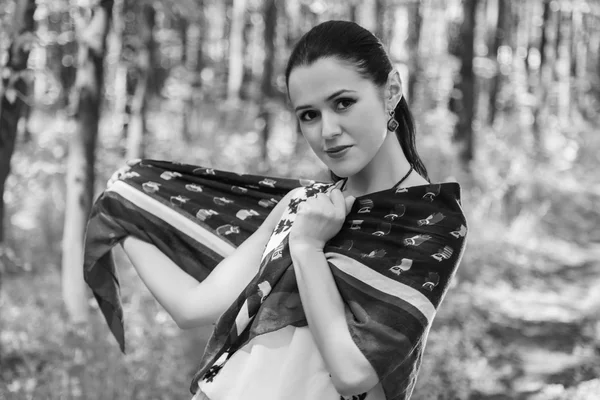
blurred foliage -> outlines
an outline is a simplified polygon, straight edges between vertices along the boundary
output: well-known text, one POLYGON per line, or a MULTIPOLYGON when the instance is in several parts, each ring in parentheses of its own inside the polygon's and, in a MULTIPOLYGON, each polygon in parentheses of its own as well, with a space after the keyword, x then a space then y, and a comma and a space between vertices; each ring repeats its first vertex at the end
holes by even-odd
MULTIPOLYGON (((538 44, 544 1, 523 2, 532 8, 514 8, 515 15, 532 15, 530 48, 508 43, 491 56, 485 38, 492 34, 493 8, 479 7, 475 68, 480 106, 473 124, 476 145, 475 158, 466 169, 457 156, 461 146, 452 139, 458 116, 448 108, 460 66, 460 45, 451 33, 460 27, 461 9, 459 0, 421 2, 422 34, 418 50, 419 66, 411 108, 417 120, 419 150, 434 181, 458 180, 463 186, 463 206, 470 224, 469 243, 452 288, 442 306, 431 330, 414 399, 518 399, 549 400, 598 399, 600 368, 600 229, 600 164, 598 51, 600 4, 595 1, 551 1, 552 10, 567 13, 578 10, 586 16, 587 54, 584 87, 580 76, 573 76, 568 87, 570 102, 566 120, 561 107, 560 75, 553 74, 536 129, 534 123, 540 84, 533 48, 538 44), (488 106, 484 106, 496 71, 502 71, 495 121, 487 123, 488 106)), ((69 326, 60 295, 60 255, 64 208, 66 154, 73 124, 67 108, 69 87, 73 84, 75 51, 69 14, 77 2, 38 0, 38 42, 29 60, 35 77, 32 117, 28 124, 34 139, 19 141, 4 196, 8 211, 7 243, 21 261, 20 268, 7 271, 0 292, 0 399, 76 398, 93 399, 189 399, 188 385, 211 329, 179 331, 145 288, 120 251, 116 255, 121 269, 129 351, 121 356, 98 311, 88 326, 69 326)), ((370 2, 286 1, 279 11, 273 96, 267 100, 269 113, 261 117, 260 83, 263 22, 259 0, 247 0, 244 39, 245 78, 238 104, 224 101, 227 91, 228 31, 231 15, 228 3, 215 0, 193 1, 146 1, 157 10, 154 29, 156 92, 149 97, 145 149, 148 158, 174 160, 242 172, 325 179, 329 176, 296 129, 294 117, 287 106, 282 75, 291 44, 315 22, 332 18, 350 18, 354 12, 365 25, 377 15, 367 13, 370 2), (194 53, 203 57, 195 64, 189 61, 194 53), (185 104, 194 104, 189 115, 185 104)), ((105 98, 97 156, 96 194, 101 193, 110 174, 124 162, 123 112, 116 105, 124 91, 119 76, 120 63, 133 57, 122 52, 117 28, 110 33, 105 98)), ((394 32, 393 14, 411 2, 388 0, 383 32, 394 32)), ((3 26, 9 26, 13 2, 0 2, 0 16, 3 26)), ((390 49, 397 49, 402 38, 390 35, 390 49)), ((7 47, 7 39, 0 28, 0 50, 7 47)), ((136 20, 125 15, 125 23, 136 20)), ((394 59, 401 68, 405 61, 394 59)))

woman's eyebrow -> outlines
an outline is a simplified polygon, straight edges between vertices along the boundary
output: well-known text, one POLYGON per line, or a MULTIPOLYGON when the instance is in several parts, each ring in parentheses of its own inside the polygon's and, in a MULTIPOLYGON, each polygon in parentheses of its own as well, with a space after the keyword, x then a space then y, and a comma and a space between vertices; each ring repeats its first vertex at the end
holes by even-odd
MULTIPOLYGON (((346 89, 342 89, 335 92, 326 98, 326 101, 330 101, 331 100, 337 96, 346 92, 355 92, 357 91, 346 89)), ((307 105, 303 105, 295 108, 295 112, 299 111, 300 110, 309 108, 312 106, 307 105)))

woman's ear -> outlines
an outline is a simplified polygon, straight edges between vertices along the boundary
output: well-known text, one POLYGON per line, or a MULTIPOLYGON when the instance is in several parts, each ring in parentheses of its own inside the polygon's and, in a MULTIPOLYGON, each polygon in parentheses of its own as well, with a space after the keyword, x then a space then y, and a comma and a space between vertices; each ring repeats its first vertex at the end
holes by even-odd
POLYGON ((402 84, 398 70, 394 68, 388 75, 388 78, 386 86, 386 105, 388 110, 394 110, 400 101, 403 95, 403 91, 402 84))

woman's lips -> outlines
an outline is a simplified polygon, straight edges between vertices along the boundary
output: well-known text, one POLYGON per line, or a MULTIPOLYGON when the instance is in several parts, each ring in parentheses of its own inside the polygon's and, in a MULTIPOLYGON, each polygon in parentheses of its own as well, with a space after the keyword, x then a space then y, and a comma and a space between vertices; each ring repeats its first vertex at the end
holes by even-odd
POLYGON ((348 146, 340 150, 332 152, 326 151, 326 153, 329 157, 334 158, 340 158, 344 156, 349 150, 352 146, 348 146))

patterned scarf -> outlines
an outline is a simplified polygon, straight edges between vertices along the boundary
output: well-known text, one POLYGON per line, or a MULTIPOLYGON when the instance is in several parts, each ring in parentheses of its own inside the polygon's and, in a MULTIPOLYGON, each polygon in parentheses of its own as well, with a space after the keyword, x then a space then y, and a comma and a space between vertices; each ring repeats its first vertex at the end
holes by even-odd
MULTIPOLYGON (((352 338, 378 374, 387 400, 408 399, 414 388, 429 329, 464 252, 467 226, 460 204, 460 186, 456 183, 441 183, 402 188, 394 187, 357 198, 340 232, 325 245, 324 253, 346 307, 346 317, 352 338)), ((89 219, 85 240, 84 277, 95 296, 113 334, 124 352, 123 310, 120 299, 118 276, 110 250, 127 236, 132 235, 156 246, 181 268, 199 281, 258 228, 278 201, 293 188, 300 188, 302 196, 294 196, 287 208, 292 213, 301 201, 332 188, 332 184, 303 179, 294 179, 236 173, 186 164, 142 159, 98 197, 89 219)), ((255 337, 291 325, 299 327, 308 325, 301 304, 286 236, 263 257, 258 273, 229 308, 219 318, 191 386, 193 394, 200 379, 211 379, 234 352, 255 337)), ((272 234, 279 235, 290 229, 291 223, 282 217, 272 234)))

